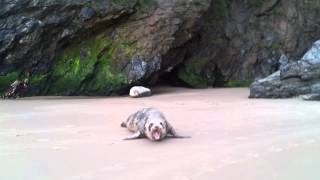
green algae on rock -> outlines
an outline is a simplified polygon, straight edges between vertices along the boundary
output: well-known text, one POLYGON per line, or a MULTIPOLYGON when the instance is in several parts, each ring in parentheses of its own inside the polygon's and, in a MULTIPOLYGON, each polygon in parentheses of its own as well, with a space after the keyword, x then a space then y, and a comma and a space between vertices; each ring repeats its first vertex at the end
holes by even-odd
POLYGON ((252 83, 254 81, 250 80, 230 80, 223 86, 228 87, 249 87, 252 83))
POLYGON ((213 76, 207 77, 203 75, 204 74, 198 71, 202 69, 197 69, 197 66, 193 66, 189 65, 188 66, 180 68, 177 75, 180 80, 181 80, 192 87, 197 88, 202 88, 211 87, 214 85, 215 81, 215 77, 213 76))
POLYGON ((50 78, 52 82, 51 82, 48 94, 69 94, 76 93, 80 87, 82 81, 86 79, 86 77, 94 71, 95 65, 98 59, 99 53, 101 53, 109 44, 106 39, 98 37, 84 41, 77 45, 69 47, 65 50, 54 67, 53 66, 53 71, 50 78))
POLYGON ((64 51, 56 64, 53 68, 53 71, 50 77, 50 83, 47 94, 72 95, 70 94, 104 95, 108 94, 115 90, 125 87, 127 83, 126 74, 121 67, 117 67, 116 64, 121 64, 122 61, 129 61, 136 52, 134 45, 129 45, 124 42, 120 42, 116 40, 112 40, 107 36, 102 34, 90 39, 83 41, 78 44, 69 47, 64 51))

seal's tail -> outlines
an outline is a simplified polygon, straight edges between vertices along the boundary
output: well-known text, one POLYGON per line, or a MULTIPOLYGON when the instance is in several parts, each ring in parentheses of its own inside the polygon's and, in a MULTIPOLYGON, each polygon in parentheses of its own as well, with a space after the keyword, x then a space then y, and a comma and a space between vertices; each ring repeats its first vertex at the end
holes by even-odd
POLYGON ((125 122, 122 122, 121 125, 121 127, 126 128, 127 127, 125 122))

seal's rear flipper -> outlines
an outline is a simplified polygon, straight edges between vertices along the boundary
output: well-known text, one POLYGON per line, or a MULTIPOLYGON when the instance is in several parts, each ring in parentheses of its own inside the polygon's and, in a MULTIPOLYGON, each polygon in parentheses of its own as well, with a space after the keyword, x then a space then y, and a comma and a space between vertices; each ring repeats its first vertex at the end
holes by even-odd
POLYGON ((174 135, 168 135, 167 138, 175 138, 180 139, 191 138, 191 136, 181 136, 176 134, 174 135))
POLYGON ((134 135, 128 136, 129 137, 122 139, 125 140, 130 140, 142 138, 140 137, 142 136, 140 132, 139 131, 133 134, 134 135))
POLYGON ((166 136, 169 138, 191 138, 191 136, 182 136, 178 135, 174 135, 172 136, 166 136))

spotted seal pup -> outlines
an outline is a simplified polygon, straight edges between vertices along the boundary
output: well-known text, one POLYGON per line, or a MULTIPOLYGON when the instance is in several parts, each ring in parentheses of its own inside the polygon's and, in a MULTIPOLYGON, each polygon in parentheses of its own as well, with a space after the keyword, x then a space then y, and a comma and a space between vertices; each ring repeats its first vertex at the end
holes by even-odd
POLYGON ((129 116, 125 122, 122 122, 121 127, 128 128, 130 132, 131 131, 135 133, 134 134, 124 139, 125 140, 129 140, 141 138, 146 137, 151 140, 154 141, 159 141, 167 137, 178 138, 191 138, 187 136, 181 136, 177 135, 174 129, 166 119, 162 112, 161 113, 158 109, 152 108, 144 108, 129 116))

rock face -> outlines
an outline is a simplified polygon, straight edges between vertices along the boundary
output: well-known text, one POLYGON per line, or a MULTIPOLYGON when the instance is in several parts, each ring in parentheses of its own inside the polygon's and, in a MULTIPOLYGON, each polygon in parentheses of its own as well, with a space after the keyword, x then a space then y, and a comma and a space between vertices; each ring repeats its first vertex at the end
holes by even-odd
MULTIPOLYGON (((161 76, 166 75, 191 87, 226 86, 247 86, 254 80, 270 75, 289 62, 295 62, 320 35, 320 23, 319 0, 302 1, 298 0, 272 0, 268 1, 258 0, 95 0, 2 0, 0 4, 0 94, 11 83, 17 79, 30 79, 27 95, 109 95, 113 93, 120 93, 137 84, 154 84, 161 76)), ((307 59, 315 55, 312 53, 303 57, 307 59)))
POLYGON ((92 95, 106 95, 124 88, 130 85, 144 81, 160 70, 162 55, 172 48, 179 46, 189 40, 197 29, 195 24, 210 5, 209 0, 196 0, 192 1, 178 0, 74 0, 46 0, 42 1, 24 0, 11 1, 5 0, 0 2, 0 91, 14 79, 30 76, 30 95, 77 95, 81 94, 92 95))
POLYGON ((180 52, 172 51, 171 60, 175 60, 183 57, 182 62, 177 68, 173 70, 175 75, 185 82, 194 87, 198 87, 217 86, 225 84, 229 86, 238 85, 248 86, 255 79, 259 79, 267 76, 278 70, 280 64, 279 59, 283 54, 291 61, 296 61, 305 53, 312 43, 320 37, 320 12, 318 11, 320 4, 318 0, 303 1, 297 0, 245 0, 241 1, 233 0, 212 0, 212 4, 210 8, 204 16, 199 22, 200 30, 190 43, 186 44, 184 48, 180 48, 180 52))
POLYGON ((258 80, 253 83, 250 88, 250 97, 255 98, 285 98, 300 95, 307 94, 311 95, 304 98, 310 100, 317 99, 320 94, 320 49, 319 47, 320 41, 316 41, 313 45, 311 49, 302 57, 302 59, 296 62, 292 62, 284 66, 278 71, 271 75, 263 79, 258 80))

